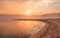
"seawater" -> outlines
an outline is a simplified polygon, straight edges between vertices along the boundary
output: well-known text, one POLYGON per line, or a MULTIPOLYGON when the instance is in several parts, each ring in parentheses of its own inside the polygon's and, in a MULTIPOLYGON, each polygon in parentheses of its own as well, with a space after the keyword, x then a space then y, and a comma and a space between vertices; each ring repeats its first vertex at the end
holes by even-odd
MULTIPOLYGON (((28 36, 37 32, 42 29, 45 25, 46 24, 40 21, 32 21, 26 20, 28 21, 15 20, 13 19, 17 19, 18 16, 14 16, 6 15, 0 15, 0 36, 3 37, 3 36, 6 37, 24 37, 22 38, 27 37, 28 37, 28 36)), ((19 18, 21 18, 20 16, 19 18)))

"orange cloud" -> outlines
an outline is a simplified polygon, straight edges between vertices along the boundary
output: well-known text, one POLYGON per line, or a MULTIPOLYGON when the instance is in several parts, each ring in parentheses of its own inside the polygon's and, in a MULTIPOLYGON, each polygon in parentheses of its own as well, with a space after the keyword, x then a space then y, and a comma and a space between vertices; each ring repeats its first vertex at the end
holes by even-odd
POLYGON ((21 2, 20 3, 19 2, 13 1, 13 2, 4 1, 0 3, 1 6, 0 6, 1 9, 0 9, 0 14, 24 14, 26 10, 31 10, 31 14, 46 14, 46 13, 60 13, 60 9, 58 10, 53 8, 50 8, 51 7, 45 6, 42 4, 39 5, 38 2, 35 1, 35 2, 33 2, 31 1, 30 3, 29 1, 21 2), (38 4, 38 5, 37 4, 38 4), (36 6, 37 5, 37 6, 36 6))

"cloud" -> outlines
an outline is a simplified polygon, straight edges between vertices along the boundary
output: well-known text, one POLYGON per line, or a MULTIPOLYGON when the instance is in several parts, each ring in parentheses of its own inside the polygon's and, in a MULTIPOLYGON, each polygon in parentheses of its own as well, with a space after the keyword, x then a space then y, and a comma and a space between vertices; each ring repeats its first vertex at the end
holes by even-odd
POLYGON ((60 11, 60 0, 56 0, 48 6, 52 9, 59 9, 60 11))
POLYGON ((20 12, 22 12, 23 13, 24 11, 29 9, 29 10, 32 10, 32 12, 36 13, 35 12, 43 12, 44 13, 44 12, 48 12, 48 11, 50 12, 50 11, 53 11, 54 10, 54 12, 60 12, 59 10, 60 10, 60 0, 28 0, 29 1, 25 0, 25 1, 23 0, 23 1, 22 0, 14 0, 12 1, 12 0, 10 0, 10 1, 8 0, 8 1, 6 0, 5 1, 0 1, 0 13, 12 14, 12 13, 9 12, 13 12, 13 14, 19 14, 19 13, 21 14, 20 12), (43 12, 43 11, 45 11, 43 12))

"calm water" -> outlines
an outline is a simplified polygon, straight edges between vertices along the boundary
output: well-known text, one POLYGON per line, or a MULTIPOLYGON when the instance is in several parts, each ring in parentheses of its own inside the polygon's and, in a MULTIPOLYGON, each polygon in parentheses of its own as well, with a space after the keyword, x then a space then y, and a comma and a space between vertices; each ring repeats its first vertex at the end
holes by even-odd
POLYGON ((45 25, 46 24, 40 21, 28 21, 30 20, 26 21, 21 21, 19 20, 15 21, 17 20, 13 20, 13 18, 4 17, 0 16, 0 36, 28 36, 37 32, 42 29, 45 25), (10 19, 10 20, 9 21, 9 19, 10 19))

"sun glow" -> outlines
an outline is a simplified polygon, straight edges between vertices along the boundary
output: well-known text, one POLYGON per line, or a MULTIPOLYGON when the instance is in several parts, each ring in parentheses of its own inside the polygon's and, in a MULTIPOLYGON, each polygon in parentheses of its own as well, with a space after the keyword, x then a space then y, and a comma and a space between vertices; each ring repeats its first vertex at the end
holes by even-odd
POLYGON ((31 13, 31 10, 26 10, 25 14, 28 15, 32 14, 31 13))

